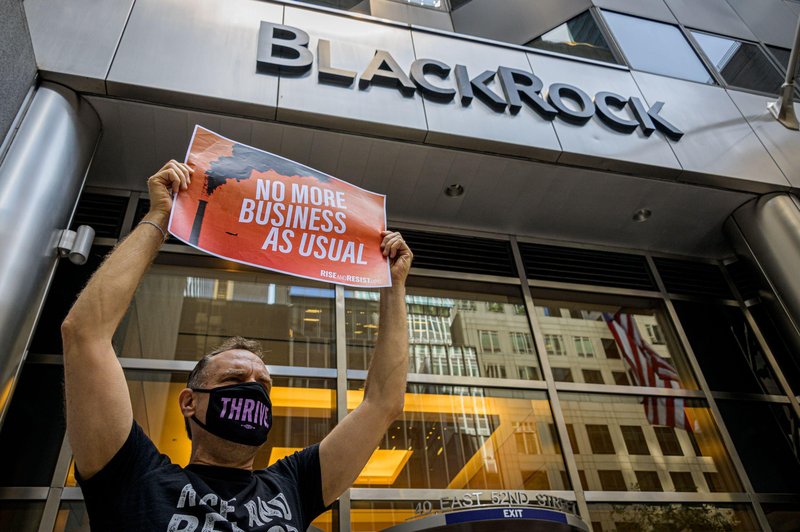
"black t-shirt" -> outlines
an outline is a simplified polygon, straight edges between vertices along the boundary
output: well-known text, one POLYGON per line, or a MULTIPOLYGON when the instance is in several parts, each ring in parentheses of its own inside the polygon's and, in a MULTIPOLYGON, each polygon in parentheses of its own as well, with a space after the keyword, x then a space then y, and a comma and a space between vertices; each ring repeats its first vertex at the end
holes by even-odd
POLYGON ((172 464, 168 457, 160 453, 135 421, 130 434, 122 447, 104 468, 85 481, 76 470, 76 476, 83 492, 93 531, 137 531, 200 532, 223 531, 304 532, 315 518, 326 510, 323 500, 318 445, 313 445, 281 460, 266 469, 254 471, 220 467, 192 465, 185 468, 172 464))

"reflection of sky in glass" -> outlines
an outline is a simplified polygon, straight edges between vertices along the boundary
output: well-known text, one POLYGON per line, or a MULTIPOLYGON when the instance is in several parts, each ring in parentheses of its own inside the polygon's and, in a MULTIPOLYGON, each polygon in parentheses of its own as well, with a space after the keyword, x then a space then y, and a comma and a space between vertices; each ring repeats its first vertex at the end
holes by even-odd
POLYGON ((541 36, 541 39, 545 41, 557 43, 566 42, 575 42, 576 39, 572 36, 567 25, 563 24, 548 32, 541 36))
POLYGON ((611 29, 628 59, 632 68, 639 70, 705 83, 713 83, 713 80, 680 31, 674 26, 611 12, 603 11, 604 15, 611 29))
POLYGON ((717 68, 721 72, 741 47, 741 43, 733 40, 702 33, 692 32, 703 51, 717 68))

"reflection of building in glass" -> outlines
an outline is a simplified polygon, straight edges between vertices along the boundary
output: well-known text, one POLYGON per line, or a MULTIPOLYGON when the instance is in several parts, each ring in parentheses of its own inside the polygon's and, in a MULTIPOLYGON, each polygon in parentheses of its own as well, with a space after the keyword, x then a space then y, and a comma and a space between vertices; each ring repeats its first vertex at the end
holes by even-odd
POLYGON ((571 445, 575 454, 582 485, 587 490, 620 491, 690 492, 710 493, 739 490, 740 486, 726 452, 719 444, 719 437, 708 410, 701 403, 685 405, 684 410, 692 423, 693 430, 651 425, 647 422, 640 396, 607 396, 566 394, 562 402, 571 445))
MULTIPOLYGON (((569 488, 551 413, 543 392, 521 392, 511 394, 487 389, 445 386, 410 385, 405 411, 385 436, 379 448, 398 453, 409 453, 390 481, 377 482, 365 478, 361 483, 374 487, 411 488, 560 490, 569 488)), ((348 406, 355 407, 360 400, 360 391, 348 391, 348 406)))
MULTIPOLYGON (((523 305, 489 301, 416 295, 407 295, 408 327, 410 348, 409 371, 413 373, 534 380, 541 379, 532 338, 523 305)), ((378 293, 347 290, 345 294, 347 299, 347 325, 348 356, 352 367, 366 368, 375 338, 378 316, 378 293)))
MULTIPOLYGON (((613 336, 598 310, 584 310, 572 303, 547 301, 544 306, 537 306, 537 313, 544 337, 545 346, 556 381, 598 384, 632 385, 634 381, 629 374, 631 370, 624 361, 613 336)), ((643 338, 657 354, 676 366, 683 379, 685 387, 691 387, 691 379, 686 379, 683 361, 679 349, 672 344, 667 344, 657 312, 645 313, 634 313, 633 317, 643 338)))
POLYGON ((333 316, 333 291, 289 284, 275 275, 265 274, 208 276, 206 271, 193 268, 177 268, 156 266, 146 276, 137 291, 134 301, 115 338, 115 344, 122 357, 196 360, 201 355, 212 350, 226 338, 237 335, 261 341, 269 364, 314 367, 328 367, 332 366, 333 316))

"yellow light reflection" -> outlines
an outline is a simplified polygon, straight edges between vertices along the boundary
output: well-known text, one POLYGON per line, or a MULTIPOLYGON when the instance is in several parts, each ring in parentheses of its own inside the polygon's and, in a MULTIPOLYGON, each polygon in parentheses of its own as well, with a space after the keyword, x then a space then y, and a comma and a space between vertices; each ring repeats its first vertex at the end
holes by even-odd
MULTIPOLYGON (((356 480, 354 484, 387 485, 392 485, 395 481, 413 453, 413 451, 377 449, 372 455, 361 473, 356 480)), ((268 465, 272 465, 279 460, 301 450, 300 448, 275 447, 271 449, 268 465)))

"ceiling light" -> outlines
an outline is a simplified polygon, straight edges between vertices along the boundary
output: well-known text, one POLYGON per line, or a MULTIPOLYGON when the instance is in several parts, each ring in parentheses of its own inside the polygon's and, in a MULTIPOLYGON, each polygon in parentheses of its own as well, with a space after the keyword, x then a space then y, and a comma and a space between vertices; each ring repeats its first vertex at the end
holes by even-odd
POLYGON ((447 186, 445 190, 445 194, 450 197, 457 197, 463 195, 464 191, 464 187, 459 184, 452 184, 447 186))
POLYGON ((636 222, 643 222, 647 220, 651 217, 652 213, 649 209, 643 208, 634 212, 632 219, 636 222))

